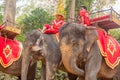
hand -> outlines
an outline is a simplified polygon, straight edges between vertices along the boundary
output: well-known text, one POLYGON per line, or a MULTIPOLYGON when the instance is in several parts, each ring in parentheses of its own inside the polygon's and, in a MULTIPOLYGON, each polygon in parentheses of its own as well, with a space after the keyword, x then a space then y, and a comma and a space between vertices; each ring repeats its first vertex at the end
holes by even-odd
POLYGON ((37 29, 41 32, 43 30, 40 28, 37 29))

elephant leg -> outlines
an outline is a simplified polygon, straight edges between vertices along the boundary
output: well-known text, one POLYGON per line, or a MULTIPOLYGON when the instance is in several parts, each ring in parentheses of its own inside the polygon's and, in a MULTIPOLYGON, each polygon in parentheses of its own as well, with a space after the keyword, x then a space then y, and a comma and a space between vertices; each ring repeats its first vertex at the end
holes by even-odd
POLYGON ((46 71, 45 64, 42 63, 41 72, 41 79, 39 80, 46 80, 46 71))
POLYGON ((85 80, 97 80, 97 75, 101 67, 102 59, 102 57, 99 51, 99 47, 98 49, 97 44, 96 42, 93 47, 91 49, 90 53, 87 54, 89 54, 87 58, 87 60, 85 66, 85 80))
POLYGON ((95 61, 94 63, 95 59, 94 58, 94 62, 92 58, 91 60, 92 61, 87 62, 86 65, 88 67, 85 67, 85 73, 86 71, 85 76, 85 80, 97 80, 97 75, 99 71, 101 66, 101 62, 97 62, 97 65, 95 61))
POLYGON ((69 80, 77 80, 77 77, 79 77, 70 73, 68 73, 68 76, 69 80))
POLYGON ((20 77, 19 75, 17 80, 21 80, 21 75, 20 77))
POLYGON ((81 78, 80 76, 78 80, 85 80, 85 77, 81 76, 81 78))
POLYGON ((37 65, 37 62, 29 66, 28 71, 27 80, 34 80, 35 78, 36 69, 37 65))
MULTIPOLYGON (((22 80, 27 80, 28 69, 30 61, 30 59, 31 59, 29 54, 25 54, 23 55, 22 64, 21 77, 22 80)), ((31 73, 30 72, 30 74, 31 74, 31 73)))
POLYGON ((46 80, 54 80, 55 74, 55 73, 57 69, 58 63, 57 65, 51 62, 47 61, 46 62, 46 80))
POLYGON ((91 65, 88 62, 87 66, 90 66, 85 69, 86 74, 85 74, 85 80, 97 80, 97 75, 100 68, 98 68, 99 66, 98 67, 95 67, 91 65), (94 69, 90 67, 94 67, 94 69), (98 69, 97 68, 98 68, 98 69))

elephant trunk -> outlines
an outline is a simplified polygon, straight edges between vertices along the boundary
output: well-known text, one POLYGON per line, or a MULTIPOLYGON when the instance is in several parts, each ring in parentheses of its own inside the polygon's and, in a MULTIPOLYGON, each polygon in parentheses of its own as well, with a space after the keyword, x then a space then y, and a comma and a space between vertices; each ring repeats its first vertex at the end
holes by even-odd
POLYGON ((22 80, 27 80, 27 76, 29 64, 30 62, 30 54, 28 53, 29 49, 28 46, 24 51, 25 54, 23 55, 22 64, 21 77, 22 80))
POLYGON ((60 48, 62 53, 62 60, 65 67, 70 73, 80 76, 84 76, 84 70, 83 70, 79 68, 78 69, 77 63, 76 59, 77 61, 77 56, 69 51, 72 51, 70 50, 70 46, 66 46, 64 45, 63 47, 63 44, 60 48))

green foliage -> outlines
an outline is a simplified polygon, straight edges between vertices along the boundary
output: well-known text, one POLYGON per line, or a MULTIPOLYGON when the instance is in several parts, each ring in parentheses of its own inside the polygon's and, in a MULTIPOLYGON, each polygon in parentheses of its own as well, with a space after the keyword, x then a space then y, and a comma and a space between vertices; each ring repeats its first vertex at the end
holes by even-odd
POLYGON ((116 2, 118 0, 93 0, 91 7, 91 12, 103 10, 105 8, 109 8, 113 6, 116 2))
POLYGON ((67 73, 64 72, 60 70, 58 70, 55 76, 55 80, 69 80, 68 77, 67 73))
MULTIPOLYGON (((55 79, 53 80, 68 80, 68 76, 67 73, 64 72, 60 70, 59 69, 55 75, 55 79)), ((39 61, 37 63, 36 75, 35 80, 40 80, 41 75, 40 70, 41 72, 41 67, 42 63, 43 62, 39 61)))
MULTIPOLYGON (((76 16, 78 16, 78 12, 80 8, 81 5, 85 5, 87 8, 89 12, 91 10, 91 6, 94 0, 76 0, 75 15, 76 16)), ((66 0, 66 10, 65 8, 66 12, 66 16, 67 16, 69 12, 70 4, 71 0, 66 0)))
POLYGON ((24 40, 24 34, 29 31, 35 29, 42 28, 45 23, 47 23, 51 24, 51 20, 53 20, 53 17, 47 12, 43 9, 37 8, 36 9, 32 11, 28 14, 23 14, 17 18, 16 22, 23 27, 20 28, 22 29, 22 33, 18 36, 17 37, 18 40, 23 42, 24 40))
POLYGON ((22 32, 21 34, 16 37, 16 39, 20 41, 20 42, 24 42, 24 38, 25 40, 24 35, 22 32))
POLYGON ((76 0, 76 10, 78 11, 79 10, 81 5, 85 5, 87 8, 89 12, 91 8, 91 4, 92 4, 94 0, 76 0))
POLYGON ((42 28, 45 23, 51 23, 51 20, 53 20, 52 16, 47 12, 43 10, 45 9, 36 8, 35 10, 31 11, 31 13, 29 14, 24 14, 23 20, 22 18, 21 21, 18 23, 20 24, 24 27, 21 28, 23 29, 23 33, 28 32, 30 30, 37 29, 38 28, 42 28))
POLYGON ((3 5, 0 5, 0 23, 1 25, 3 23, 2 19, 3 21, 2 9, 3 11, 3 5))
POLYGON ((110 35, 115 38, 116 38, 116 39, 120 44, 120 29, 113 29, 109 31, 110 35))
POLYGON ((3 22, 2 20, 3 18, 2 14, 0 14, 0 24, 4 23, 3 22))
POLYGON ((11 76, 13 75, 6 74, 0 71, 0 80, 17 80, 19 79, 15 76, 11 76))

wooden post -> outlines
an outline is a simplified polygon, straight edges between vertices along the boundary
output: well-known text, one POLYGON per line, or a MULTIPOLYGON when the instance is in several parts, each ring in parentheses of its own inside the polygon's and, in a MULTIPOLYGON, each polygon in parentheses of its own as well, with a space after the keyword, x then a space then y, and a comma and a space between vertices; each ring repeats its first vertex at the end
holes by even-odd
POLYGON ((16 0, 5 0, 5 5, 4 14, 4 18, 3 22, 8 21, 6 25, 8 26, 12 26, 13 28, 14 24, 12 24, 15 23, 15 19, 16 9, 16 0), (11 23, 11 22, 12 22, 12 23, 11 23))
POLYGON ((77 0, 69 0, 71 1, 70 4, 70 8, 68 17, 67 22, 73 22, 75 18, 75 1, 77 0))

